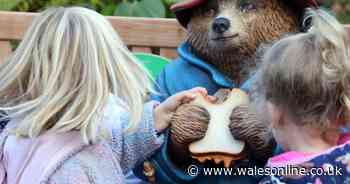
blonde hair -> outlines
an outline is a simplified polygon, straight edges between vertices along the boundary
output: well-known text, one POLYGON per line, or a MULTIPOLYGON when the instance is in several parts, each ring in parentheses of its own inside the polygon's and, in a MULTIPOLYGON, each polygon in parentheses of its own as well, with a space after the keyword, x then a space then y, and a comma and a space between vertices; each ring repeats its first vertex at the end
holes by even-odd
POLYGON ((287 112, 295 122, 301 125, 313 125, 324 130, 330 127, 332 122, 341 114, 349 114, 350 108, 350 63, 349 46, 350 42, 348 34, 342 25, 332 16, 323 10, 309 10, 309 14, 313 16, 312 27, 307 33, 301 33, 294 36, 288 37, 277 42, 268 50, 263 59, 263 63, 261 69, 258 73, 257 82, 260 93, 264 99, 278 106, 287 112))
POLYGON ((0 66, 0 109, 8 112, 10 118, 19 120, 15 128, 15 133, 19 136, 35 137, 46 131, 63 132, 75 130, 80 130, 86 143, 95 141, 104 107, 110 94, 116 95, 125 101, 130 114, 129 130, 134 130, 143 112, 143 104, 148 94, 151 90, 151 83, 145 69, 139 65, 110 24, 103 16, 94 11, 84 8, 77 7, 63 8, 48 8, 37 17, 29 28, 19 46, 10 58, 0 66))

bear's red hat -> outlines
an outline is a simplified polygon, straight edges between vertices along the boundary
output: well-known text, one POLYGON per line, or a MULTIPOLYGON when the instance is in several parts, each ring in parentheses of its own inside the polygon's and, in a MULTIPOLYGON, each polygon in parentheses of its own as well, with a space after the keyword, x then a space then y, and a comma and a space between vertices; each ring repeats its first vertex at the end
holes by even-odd
MULTIPOLYGON (((208 1, 209 0, 185 0, 181 2, 175 4, 170 8, 172 12, 174 12, 180 24, 184 27, 186 27, 190 20, 190 15, 191 9, 192 9, 208 1)), ((317 0, 294 0, 294 2, 297 8, 302 9, 309 7, 317 7, 318 5, 316 1, 317 0)))

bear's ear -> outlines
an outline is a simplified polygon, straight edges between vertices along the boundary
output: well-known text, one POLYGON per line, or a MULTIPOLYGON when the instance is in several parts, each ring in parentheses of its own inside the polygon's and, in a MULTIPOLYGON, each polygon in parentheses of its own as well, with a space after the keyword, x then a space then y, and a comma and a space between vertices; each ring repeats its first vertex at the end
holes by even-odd
POLYGON ((320 8, 319 5, 316 0, 283 0, 283 1, 287 6, 292 8, 292 10, 296 12, 299 18, 299 31, 303 32, 307 32, 310 28, 312 23, 312 15, 309 13, 311 12, 310 9, 316 9, 320 8))
POLYGON ((307 32, 312 26, 312 22, 314 15, 312 12, 310 8, 306 8, 301 17, 300 24, 300 31, 303 32, 307 32))

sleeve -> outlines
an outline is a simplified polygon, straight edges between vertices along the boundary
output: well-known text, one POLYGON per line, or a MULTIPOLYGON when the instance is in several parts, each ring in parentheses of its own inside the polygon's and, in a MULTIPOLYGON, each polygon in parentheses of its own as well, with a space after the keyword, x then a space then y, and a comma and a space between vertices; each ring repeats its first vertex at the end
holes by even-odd
MULTIPOLYGON (((3 162, 4 161, 1 161, 0 164, 0 184, 5 184, 6 182, 6 175, 5 168, 3 162)), ((2 160, 2 158, 0 159, 2 160)))
MULTIPOLYGON (((7 175, 4 163, 4 146, 8 136, 8 132, 7 131, 5 132, 6 131, 2 132, 1 131, 0 138, 0 144, 1 148, 0 153, 0 184, 6 184, 7 182, 6 183, 7 177, 7 175)), ((4 130, 0 130, 2 131, 4 130)))
MULTIPOLYGON (((185 171, 175 166, 171 161, 168 155, 168 148, 167 144, 169 144, 170 138, 168 132, 165 135, 164 141, 165 141, 161 148, 156 151, 151 157, 147 158, 147 161, 151 163, 154 168, 155 172, 155 177, 156 183, 168 184, 185 183, 193 181, 196 177, 189 176, 185 171)), ((157 93, 151 95, 151 99, 157 101, 162 102, 172 95, 172 93, 168 85, 167 76, 169 71, 165 68, 158 76, 156 80, 155 88, 157 93)), ((133 170, 134 174, 141 179, 145 181, 149 181, 148 180, 144 173, 144 166, 143 162, 137 165, 133 170)), ((172 61, 175 62, 180 62, 178 61, 172 61)), ((174 81, 169 81, 170 83, 174 81)))
POLYGON ((0 133, 4 130, 9 121, 8 117, 6 113, 2 111, 0 111, 0 133))
POLYGON ((127 112, 119 112, 121 113, 119 126, 115 126, 112 129, 112 137, 111 146, 114 153, 116 157, 119 161, 121 167, 124 173, 133 168, 136 163, 145 159, 157 150, 161 145, 163 141, 163 136, 158 136, 154 127, 153 110, 154 106, 156 102, 153 101, 146 104, 144 108, 143 116, 138 128, 134 132, 130 133, 126 133, 125 130, 127 128, 129 121, 129 116, 127 112))
MULTIPOLYGON (((155 179, 156 183, 167 184, 187 183, 191 183, 199 176, 190 176, 186 171, 186 170, 179 168, 173 164, 168 155, 168 147, 169 141, 171 141, 169 137, 169 131, 167 131, 165 135, 165 141, 161 148, 147 160, 151 164, 155 171, 155 179)), ((133 170, 135 175, 145 181, 148 181, 148 178, 144 175, 143 164, 140 164, 133 170)))

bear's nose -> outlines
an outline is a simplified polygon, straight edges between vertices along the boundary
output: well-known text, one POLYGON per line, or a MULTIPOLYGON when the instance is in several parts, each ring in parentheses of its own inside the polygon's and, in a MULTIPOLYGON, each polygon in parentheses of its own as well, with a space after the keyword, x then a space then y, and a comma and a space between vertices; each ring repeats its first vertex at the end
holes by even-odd
POLYGON ((213 31, 220 34, 223 33, 229 29, 231 25, 229 20, 227 18, 221 17, 220 18, 216 18, 213 23, 212 27, 213 31))

